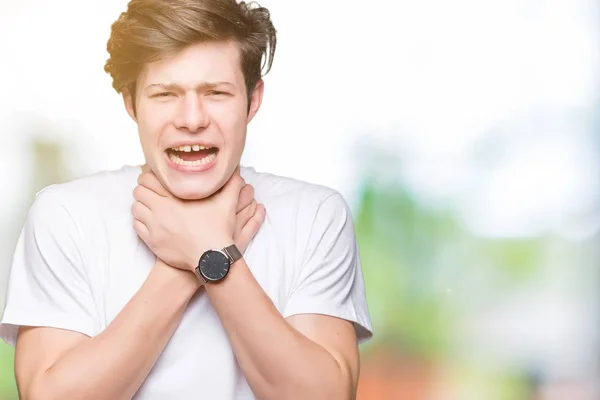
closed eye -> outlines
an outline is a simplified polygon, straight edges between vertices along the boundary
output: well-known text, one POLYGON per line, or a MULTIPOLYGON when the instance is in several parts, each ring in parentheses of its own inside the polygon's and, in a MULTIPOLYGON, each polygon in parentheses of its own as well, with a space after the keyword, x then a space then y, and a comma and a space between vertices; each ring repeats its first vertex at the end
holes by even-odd
POLYGON ((159 97, 166 97, 173 96, 175 95, 171 92, 163 92, 161 93, 154 94, 150 97, 154 98, 159 97))
POLYGON ((227 95, 228 93, 221 91, 213 91, 215 90, 207 92, 208 95, 227 95))

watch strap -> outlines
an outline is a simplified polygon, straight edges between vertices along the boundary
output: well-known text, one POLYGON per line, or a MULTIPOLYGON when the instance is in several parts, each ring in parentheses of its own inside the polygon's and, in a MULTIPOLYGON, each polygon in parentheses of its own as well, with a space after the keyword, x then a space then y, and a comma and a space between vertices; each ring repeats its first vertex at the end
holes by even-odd
POLYGON ((230 264, 232 264, 236 261, 243 257, 242 253, 239 250, 235 244, 225 247, 222 251, 226 254, 230 261, 230 264))

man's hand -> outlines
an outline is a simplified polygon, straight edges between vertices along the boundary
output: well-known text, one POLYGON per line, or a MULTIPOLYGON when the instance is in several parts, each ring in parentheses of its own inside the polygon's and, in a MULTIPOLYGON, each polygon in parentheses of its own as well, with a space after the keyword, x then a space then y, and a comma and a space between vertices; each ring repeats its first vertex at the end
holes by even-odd
POLYGON ((236 226, 233 238, 235 243, 239 250, 243 253, 262 225, 266 216, 264 206, 257 203, 254 197, 254 188, 249 184, 245 184, 241 189, 236 210, 237 214, 236 219, 236 226))
POLYGON ((246 185, 237 168, 233 175, 221 190, 208 198, 194 201, 181 200, 170 194, 160 183, 152 172, 142 173, 138 179, 138 185, 134 190, 134 197, 136 201, 132 207, 132 213, 134 217, 134 229, 156 256, 171 266, 193 271, 203 251, 214 248, 219 249, 233 243, 243 252, 258 231, 264 220, 265 214, 265 207, 256 203, 252 186, 246 185))

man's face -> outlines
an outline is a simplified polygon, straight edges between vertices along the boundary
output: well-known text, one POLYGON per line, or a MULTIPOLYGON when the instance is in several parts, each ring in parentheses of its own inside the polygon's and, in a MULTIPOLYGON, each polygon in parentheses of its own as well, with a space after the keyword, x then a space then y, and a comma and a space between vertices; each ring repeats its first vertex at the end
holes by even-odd
POLYGON ((205 198, 213 194, 225 184, 239 164, 245 143, 247 126, 258 110, 262 97, 263 87, 262 80, 253 92, 248 113, 248 101, 238 45, 231 42, 206 42, 190 46, 171 58, 146 65, 137 80, 136 105, 137 113, 134 117, 132 100, 128 93, 124 94, 126 108, 138 125, 139 136, 147 164, 167 190, 177 197, 188 200, 205 198))

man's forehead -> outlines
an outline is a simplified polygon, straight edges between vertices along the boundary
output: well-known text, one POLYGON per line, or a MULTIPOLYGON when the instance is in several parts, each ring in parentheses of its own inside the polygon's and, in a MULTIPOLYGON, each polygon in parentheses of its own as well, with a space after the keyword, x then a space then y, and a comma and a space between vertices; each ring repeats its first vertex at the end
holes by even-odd
POLYGON ((229 42, 207 42, 193 45, 186 48, 172 56, 159 61, 147 64, 144 68, 140 77, 148 81, 146 84, 188 81, 207 82, 228 82, 235 85, 242 75, 239 47, 229 42))

